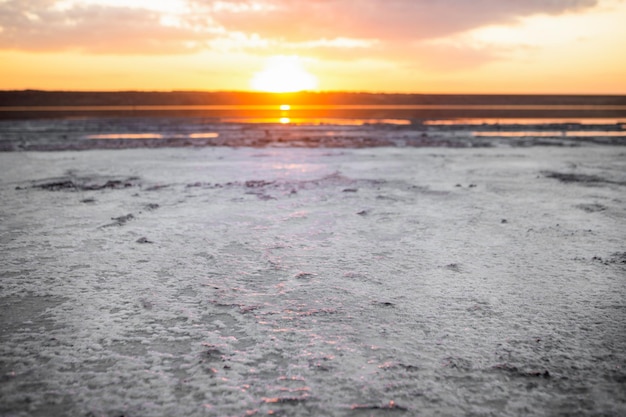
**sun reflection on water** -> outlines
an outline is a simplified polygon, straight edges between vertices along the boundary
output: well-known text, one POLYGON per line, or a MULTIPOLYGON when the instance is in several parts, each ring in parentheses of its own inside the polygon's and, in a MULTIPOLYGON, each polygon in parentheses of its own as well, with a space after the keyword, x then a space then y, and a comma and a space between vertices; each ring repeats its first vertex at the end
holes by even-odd
POLYGON ((150 133, 124 133, 102 134, 93 134, 84 136, 84 138, 92 140, 112 140, 119 139, 130 140, 153 139, 181 138, 198 139, 206 139, 219 137, 219 133, 215 132, 196 132, 198 133, 184 134, 172 134, 150 133))
POLYGON ((211 132, 207 133, 193 133, 188 136, 191 138, 215 138, 219 137, 219 133, 214 132, 211 132))
POLYGON ((100 134, 88 135, 86 139, 163 139, 163 134, 147 133, 124 133, 122 134, 100 134))
POLYGON ((251 124, 275 124, 277 123, 284 124, 310 126, 322 126, 326 125, 335 126, 356 126, 379 125, 411 125, 411 120, 405 119, 363 119, 359 118, 355 119, 345 118, 299 118, 287 117, 287 114, 283 114, 281 118, 252 118, 221 118, 220 123, 251 124))

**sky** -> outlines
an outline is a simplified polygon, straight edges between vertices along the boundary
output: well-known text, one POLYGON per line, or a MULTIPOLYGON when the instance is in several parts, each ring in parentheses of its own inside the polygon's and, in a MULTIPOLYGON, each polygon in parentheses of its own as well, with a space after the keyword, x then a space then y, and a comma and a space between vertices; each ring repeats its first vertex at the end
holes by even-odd
POLYGON ((299 90, 429 93, 626 94, 626 0, 190 0, 0 0, 0 89, 91 90, 220 90, 299 90))

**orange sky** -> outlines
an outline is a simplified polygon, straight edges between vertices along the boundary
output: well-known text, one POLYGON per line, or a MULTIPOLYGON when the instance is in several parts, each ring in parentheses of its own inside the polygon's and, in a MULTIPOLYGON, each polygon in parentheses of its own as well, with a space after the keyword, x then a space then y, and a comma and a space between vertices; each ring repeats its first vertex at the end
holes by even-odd
POLYGON ((443 93, 555 93, 626 94, 626 0, 480 0, 223 0, 0 0, 0 89, 97 90, 238 90, 279 88, 329 90, 443 93))

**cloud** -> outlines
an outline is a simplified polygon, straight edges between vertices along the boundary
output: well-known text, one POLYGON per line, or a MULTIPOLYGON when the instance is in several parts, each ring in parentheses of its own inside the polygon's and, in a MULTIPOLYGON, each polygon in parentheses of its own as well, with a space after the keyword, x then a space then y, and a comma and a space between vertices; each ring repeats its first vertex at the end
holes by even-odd
MULTIPOLYGON (((76 0, 61 2, 54 0, 6 0, 0 3, 0 48, 33 51, 47 51, 74 49, 89 53, 128 54, 132 53, 151 54, 187 53, 227 45, 242 50, 272 48, 332 55, 351 58, 360 53, 385 54, 399 45, 404 47, 456 34, 486 25, 513 22, 523 17, 536 14, 557 14, 577 11, 596 6, 598 0, 367 0, 180 0, 183 7, 176 12, 136 7, 132 8, 133 0, 128 0, 129 7, 108 5, 104 0, 97 2, 76 0), (244 38, 253 41, 238 43, 236 38, 244 38)), ((469 50, 465 52, 447 48, 450 53, 463 53, 469 62, 490 55, 484 51, 469 50)), ((431 53, 447 49, 430 46, 431 53)))
POLYGON ((163 54, 188 52, 198 48, 200 43, 206 41, 207 33, 200 33, 192 28, 168 24, 163 14, 151 10, 123 7, 111 7, 91 4, 77 5, 64 10, 55 7, 56 2, 49 0, 10 0, 0 4, 0 48, 31 51, 50 51, 74 49, 92 53, 137 54, 163 54))
MULTIPOLYGON (((288 41, 303 41, 322 38, 374 38, 393 41, 429 39, 442 37, 476 28, 484 25, 513 22, 522 17, 537 14, 557 14, 596 6, 599 0, 518 0, 514 1, 488 0, 363 0, 356 1, 340 0, 266 0, 262 1, 242 0, 232 0, 225 3, 232 7, 222 7, 213 10, 213 18, 228 30, 256 33, 262 37, 282 39, 288 41)), ((203 0, 193 0, 200 5, 210 6, 214 2, 203 0)))
MULTIPOLYGON (((299 0, 231 0, 212 10, 212 18, 225 29, 253 33, 266 41, 266 46, 258 48, 259 54, 269 50, 275 53, 300 53, 312 55, 318 58, 343 61, 359 59, 393 61, 399 66, 428 71, 460 71, 505 58, 512 48, 467 42, 437 42, 483 26, 515 23, 526 17, 539 14, 552 15, 581 11, 597 6, 599 0, 520 0, 513 2, 498 0, 314 0, 305 1, 299 0), (348 39, 352 42, 332 42, 339 39, 348 39)), ((196 4, 209 8, 211 1, 195 0, 196 4)))

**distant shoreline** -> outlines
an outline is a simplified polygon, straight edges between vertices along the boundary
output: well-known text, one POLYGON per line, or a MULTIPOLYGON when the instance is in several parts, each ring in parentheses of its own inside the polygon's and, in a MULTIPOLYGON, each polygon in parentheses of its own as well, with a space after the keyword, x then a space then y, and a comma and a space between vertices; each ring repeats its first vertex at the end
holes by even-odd
POLYGON ((488 106, 517 105, 626 106, 626 95, 519 95, 509 94, 498 95, 476 94, 408 94, 386 93, 324 92, 305 92, 277 94, 273 93, 245 92, 147 92, 134 91, 102 92, 47 91, 35 90, 6 91, 0 91, 0 107, 35 106, 156 106, 241 105, 278 105, 282 104, 301 105, 447 105, 467 106, 484 105, 488 106))
POLYGON ((626 118, 626 96, 534 95, 447 95, 348 93, 335 92, 317 93, 308 92, 284 94, 237 92, 85 92, 40 91, 0 91, 0 120, 91 118, 183 117, 220 118, 271 118, 286 117, 307 119, 314 118, 358 118, 369 119, 401 118, 409 120, 423 120, 460 118, 626 118), (281 109, 280 105, 290 105, 288 113, 281 109))

